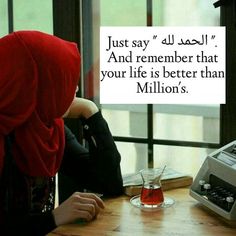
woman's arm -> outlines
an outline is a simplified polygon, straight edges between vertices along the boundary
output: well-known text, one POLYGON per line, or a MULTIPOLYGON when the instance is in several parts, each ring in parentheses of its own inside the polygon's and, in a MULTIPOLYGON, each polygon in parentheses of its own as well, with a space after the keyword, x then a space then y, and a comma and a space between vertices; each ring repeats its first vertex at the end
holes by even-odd
POLYGON ((92 191, 99 192, 108 195, 118 195, 123 193, 123 185, 120 167, 120 162, 121 158, 111 134, 108 126, 102 115, 94 103, 85 99, 76 99, 76 100, 71 107, 73 109, 68 113, 69 117, 78 117, 83 118, 84 135, 88 143, 88 150, 85 149, 80 145, 71 131, 65 128, 66 136, 66 141, 65 154, 62 166, 62 171, 77 180, 79 186, 92 191), (81 109, 80 111, 76 113, 76 109, 81 109))

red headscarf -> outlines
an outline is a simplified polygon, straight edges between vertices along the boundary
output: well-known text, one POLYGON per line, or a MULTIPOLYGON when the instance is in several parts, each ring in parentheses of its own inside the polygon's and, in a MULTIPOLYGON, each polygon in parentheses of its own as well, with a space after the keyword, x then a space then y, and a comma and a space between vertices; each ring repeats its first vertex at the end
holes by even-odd
POLYGON ((13 131, 14 135, 13 150, 13 156, 16 163, 20 170, 24 173, 33 176, 54 176, 59 168, 63 154, 65 141, 64 132, 64 124, 61 118, 68 108, 73 100, 80 73, 80 56, 75 43, 68 42, 51 35, 36 31, 19 31, 8 35, 0 39, 0 174, 4 164, 4 137, 13 131))

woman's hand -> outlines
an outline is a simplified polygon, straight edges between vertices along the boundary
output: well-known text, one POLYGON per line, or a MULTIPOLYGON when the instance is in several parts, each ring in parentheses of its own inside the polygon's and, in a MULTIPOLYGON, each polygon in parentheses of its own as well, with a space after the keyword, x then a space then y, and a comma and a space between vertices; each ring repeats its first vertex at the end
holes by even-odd
POLYGON ((83 219, 87 221, 91 221, 92 220, 96 217, 102 207, 102 209, 104 208, 104 204, 102 200, 99 197, 92 193, 84 193, 76 192, 60 205, 52 211, 53 215, 54 215, 54 219, 57 226, 65 224, 70 223, 78 219, 83 219))
POLYGON ((83 118, 87 119, 94 114, 99 111, 98 108, 95 103, 87 99, 86 99, 75 97, 70 107, 63 117, 70 118, 79 118, 83 117, 83 118))

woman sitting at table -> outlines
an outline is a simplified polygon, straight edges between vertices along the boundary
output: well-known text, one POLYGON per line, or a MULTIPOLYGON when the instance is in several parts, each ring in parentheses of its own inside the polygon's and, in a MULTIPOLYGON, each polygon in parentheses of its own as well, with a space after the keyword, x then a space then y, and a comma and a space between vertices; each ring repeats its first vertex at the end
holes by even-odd
POLYGON ((93 193, 81 192, 75 192, 54 210, 55 184, 55 175, 59 170, 78 184, 78 189, 82 191, 84 189, 98 192, 108 195, 118 195, 122 193, 122 181, 120 169, 120 157, 107 125, 101 114, 94 103, 85 99, 74 97, 80 73, 80 56, 75 44, 44 33, 33 31, 18 31, 0 39, 0 92, 1 96, 0 107, 0 229, 1 235, 44 235, 59 225, 73 222, 78 219, 92 220, 96 217, 100 209, 104 207, 103 201, 93 193), (89 144, 88 151, 78 143, 75 137, 68 128, 64 126, 62 116, 81 118, 84 126, 85 136, 89 144))

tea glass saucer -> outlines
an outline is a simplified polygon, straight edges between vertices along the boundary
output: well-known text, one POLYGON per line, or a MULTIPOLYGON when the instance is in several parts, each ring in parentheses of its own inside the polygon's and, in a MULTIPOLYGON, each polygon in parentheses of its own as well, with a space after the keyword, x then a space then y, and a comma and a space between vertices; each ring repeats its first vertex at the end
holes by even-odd
POLYGON ((141 203, 140 199, 140 195, 139 195, 132 197, 130 200, 130 201, 132 205, 141 209, 148 210, 160 210, 164 208, 167 208, 173 206, 175 202, 172 198, 168 197, 164 197, 164 202, 162 204, 156 205, 149 205, 141 203))

